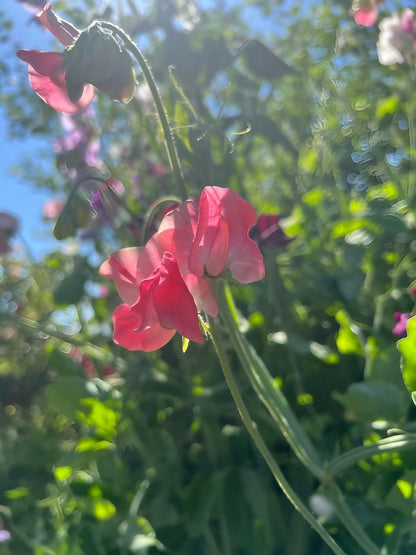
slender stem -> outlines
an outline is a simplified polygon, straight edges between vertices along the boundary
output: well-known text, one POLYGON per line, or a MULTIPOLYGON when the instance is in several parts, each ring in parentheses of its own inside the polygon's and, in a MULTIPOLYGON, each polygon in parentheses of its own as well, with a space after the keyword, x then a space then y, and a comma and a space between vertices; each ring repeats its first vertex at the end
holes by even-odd
POLYGON ((413 119, 413 110, 409 101, 407 104, 407 111, 409 132, 410 152, 410 163, 409 178, 407 195, 408 197, 409 206, 412 206, 415 195, 414 163, 414 161, 416 154, 416 148, 415 133, 413 119))
POLYGON ((416 448, 416 434, 400 434, 395 436, 386 438, 371 444, 352 449, 330 461, 330 462, 326 468, 327 477, 332 477, 340 473, 352 465, 364 459, 387 452, 399 452, 416 448))
POLYGON ((380 554, 378 549, 368 536, 349 508, 342 494, 334 480, 328 476, 320 461, 316 450, 310 441, 281 391, 276 386, 268 370, 253 348, 238 331, 238 320, 231 293, 228 288, 219 287, 218 295, 219 299, 220 314, 227 326, 233 345, 251 383, 282 432, 301 462, 317 477, 326 485, 331 495, 337 515, 355 540, 368 555, 380 554))
POLYGON ((329 496, 341 521, 346 528, 365 552, 369 555, 380 555, 380 551, 367 535, 351 511, 345 499, 344 495, 336 483, 332 480, 326 484, 326 488, 329 494, 329 496))
POLYGON ((91 357, 105 364, 116 363, 118 367, 124 367, 124 363, 121 358, 116 358, 109 352, 89 342, 76 339, 57 330, 53 329, 53 326, 43 325, 33 320, 10 313, 0 313, 0 327, 4 321, 8 325, 14 325, 20 328, 26 329, 34 333, 40 333, 44 335, 46 340, 49 336, 74 346, 78 347, 91 357))
POLYGON ((252 385, 281 431, 299 459, 313 474, 321 480, 325 480, 325 471, 316 451, 280 389, 276 385, 270 373, 252 347, 238 331, 234 313, 233 301, 229 289, 219 287, 219 300, 220 314, 227 326, 234 348, 247 375, 252 385))
POLYGON ((240 393, 239 389, 227 360, 223 346, 214 322, 209 316, 210 331, 217 354, 227 383, 243 423, 245 427, 277 482, 288 499, 333 551, 335 553, 340 555, 344 554, 344 552, 316 519, 313 515, 297 495, 284 476, 279 466, 268 449, 256 425, 252 420, 240 393))
POLYGON ((148 63, 139 49, 129 36, 119 27, 107 21, 103 21, 99 24, 105 28, 109 29, 119 35, 124 42, 127 49, 132 53, 143 72, 145 78, 151 92, 162 129, 163 133, 170 166, 174 174, 178 189, 179 195, 184 200, 188 198, 180 163, 174 140, 166 112, 163 105, 156 83, 148 63))

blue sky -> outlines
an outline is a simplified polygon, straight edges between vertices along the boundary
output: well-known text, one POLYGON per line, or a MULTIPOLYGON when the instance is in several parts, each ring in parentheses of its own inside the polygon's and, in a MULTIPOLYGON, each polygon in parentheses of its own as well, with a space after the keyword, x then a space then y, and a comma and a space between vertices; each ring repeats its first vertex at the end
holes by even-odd
MULTIPOLYGON (((37 259, 54 249, 57 243, 51 236, 51 224, 42 222, 42 206, 51 197, 51 193, 34 187, 29 183, 25 183, 10 173, 10 168, 14 165, 18 165, 23 152, 33 151, 49 143, 49 139, 44 140, 29 138, 25 140, 11 140, 7 130, 8 126, 5 111, 0 106, 0 174, 2 178, 2 193, 0 199, 0 211, 7 211, 18 217, 20 224, 20 235, 30 247, 33 256, 37 259)), ((38 27, 31 22, 31 14, 20 4, 12 0, 7 0, 7 18, 13 22, 12 43, 22 47, 35 48, 41 48, 47 39, 38 27)), ((0 55, 9 56, 13 45, 9 43, 0 43, 0 55)))

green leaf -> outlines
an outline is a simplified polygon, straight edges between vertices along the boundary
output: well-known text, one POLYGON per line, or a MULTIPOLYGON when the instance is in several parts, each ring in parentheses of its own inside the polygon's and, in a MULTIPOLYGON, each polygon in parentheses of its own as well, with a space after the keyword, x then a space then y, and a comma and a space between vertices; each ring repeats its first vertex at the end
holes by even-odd
POLYGON ((53 383, 46 387, 44 394, 45 399, 49 409, 59 414, 63 414, 70 417, 74 417, 80 401, 86 395, 86 380, 78 376, 62 375, 58 375, 53 383))
POLYGON ((186 505, 188 514, 186 524, 188 531, 191 536, 196 536, 202 533, 207 526, 210 519, 215 499, 218 492, 219 481, 215 475, 211 475, 207 473, 201 473, 196 475, 187 490, 186 495, 186 505))
POLYGON ((336 344, 339 352, 343 354, 355 354, 362 355, 364 354, 360 339, 359 337, 360 333, 358 326, 351 321, 345 312, 339 311, 334 315, 340 326, 336 339, 336 344))
POLYGON ((59 466, 61 467, 56 467, 54 470, 54 474, 55 478, 59 481, 63 481, 67 479, 71 476, 72 472, 72 467, 70 466, 59 466))
POLYGON ((406 386, 411 393, 414 401, 414 395, 416 395, 416 315, 407 322, 407 337, 398 341, 397 346, 402 355, 401 369, 404 381, 406 386))
POLYGON ((241 49, 240 53, 245 59, 248 67, 255 75, 263 79, 272 80, 282 77, 284 75, 296 73, 294 69, 287 64, 277 56, 261 42, 255 39, 250 41, 241 49))
POLYGON ((398 387, 391 383, 380 380, 367 380, 369 381, 351 384, 348 388, 346 393, 342 394, 337 394, 336 398, 345 406, 351 417, 363 421, 372 421, 380 419, 396 422, 401 420, 408 410, 408 402, 404 393, 398 387))
POLYGON ((94 502, 93 509, 94 516, 99 520, 106 520, 112 517, 116 512, 116 507, 109 500, 103 499, 99 499, 94 502))
POLYGON ((100 451, 108 449, 114 446, 114 444, 108 441, 104 440, 98 440, 94 438, 87 438, 81 438, 76 447, 76 451, 80 452, 93 451, 100 451))
POLYGON ((394 114, 397 110, 399 106, 399 101, 397 97, 393 96, 380 100, 377 106, 376 113, 376 117, 381 120, 385 115, 390 114, 394 114))

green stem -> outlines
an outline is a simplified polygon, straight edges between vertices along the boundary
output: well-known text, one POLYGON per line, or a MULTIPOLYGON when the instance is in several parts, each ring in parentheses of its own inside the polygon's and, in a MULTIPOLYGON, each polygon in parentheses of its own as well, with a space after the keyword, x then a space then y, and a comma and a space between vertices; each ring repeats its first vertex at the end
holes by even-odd
POLYGON ((228 386, 244 425, 263 458, 283 492, 292 504, 302 515, 333 551, 335 553, 341 555, 345 555, 344 552, 316 519, 290 486, 266 445, 256 425, 252 420, 240 393, 239 389, 227 360, 224 349, 214 322, 209 316, 210 333, 228 386))
POLYGON ((321 480, 325 478, 325 471, 316 451, 292 410, 283 394, 274 381, 268 370, 252 347, 238 331, 238 323, 235 309, 229 288, 219 287, 219 298, 220 314, 227 326, 233 346, 254 389, 259 396, 288 442, 301 462, 317 477, 321 480))
POLYGON ((116 358, 109 352, 89 342, 76 339, 52 328, 52 326, 42 325, 35 321, 10 313, 0 313, 0 327, 3 321, 7 325, 14 325, 19 328, 26 329, 34 333, 39 333, 45 336, 45 340, 49 336, 66 343, 80 348, 90 357, 104 364, 116 363, 119 368, 125 367, 122 359, 116 358))
POLYGON ((407 195, 408 197, 409 206, 412 206, 415 196, 416 192, 415 188, 414 169, 414 159, 416 155, 416 148, 415 133, 413 121, 413 117, 412 108, 409 101, 407 104, 407 111, 409 131, 410 153, 410 162, 409 179, 407 195))
POLYGON ((163 105, 156 83, 148 63, 139 49, 129 36, 119 27, 109 22, 104 21, 99 24, 105 28, 109 29, 119 35, 124 42, 128 50, 132 53, 143 72, 146 81, 149 87, 156 109, 162 129, 163 133, 170 166, 174 174, 178 190, 179 196, 184 200, 188 198, 180 163, 174 140, 166 112, 163 105))
POLYGON ((299 459, 321 482, 325 484, 333 497, 332 501, 339 518, 351 535, 368 555, 373 555, 380 553, 351 512, 342 494, 334 480, 328 476, 315 449, 289 405, 283 394, 274 382, 272 377, 263 362, 258 356, 254 349, 238 331, 238 317, 230 290, 220 286, 217 291, 220 309, 220 314, 227 326, 234 347, 246 373, 255 390, 299 459))
POLYGON ((367 535, 362 528, 351 511, 345 499, 344 495, 336 483, 332 480, 326 484, 327 491, 337 513, 342 523, 365 552, 369 555, 380 555, 380 551, 367 535))
POLYGON ((395 436, 386 438, 371 444, 362 446, 352 449, 330 461, 326 468, 327 477, 332 477, 340 473, 349 467, 364 459, 387 452, 399 452, 416 448, 416 435, 412 434, 400 434, 395 436))

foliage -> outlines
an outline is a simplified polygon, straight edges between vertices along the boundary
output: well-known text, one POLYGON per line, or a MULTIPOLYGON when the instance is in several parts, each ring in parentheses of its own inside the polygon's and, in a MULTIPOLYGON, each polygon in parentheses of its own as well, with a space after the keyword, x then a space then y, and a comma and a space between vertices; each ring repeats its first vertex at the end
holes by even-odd
MULTIPOLYGON (((377 27, 359 27, 350 15, 351 3, 339 0, 299 7, 292 3, 248 0, 212 5, 205 2, 110 2, 103 14, 98 1, 81 2, 55 2, 54 9, 83 29, 97 16, 121 25, 143 49, 161 91, 190 193, 196 198, 206 184, 230 187, 253 204, 258 214, 279 214, 278 225, 293 240, 263 247, 267 275, 261 283, 231 286, 240 317, 240 329, 255 348, 329 470, 335 473, 346 503, 380 552, 407 554, 414 553, 415 409, 409 392, 415 392, 415 318, 397 350, 393 329, 395 312, 413 313, 412 281, 416 280, 415 237, 416 208, 414 66, 382 67, 376 57, 377 27)), ((2 258, 0 309, 1 520, 12 537, 1 546, 5 553, 67 554, 90 553, 260 554, 329 552, 329 548, 290 505, 243 427, 211 343, 190 344, 185 354, 178 334, 163 348, 153 353, 127 352, 113 343, 111 316, 120 299, 111 284, 99 277, 98 267, 116 249, 144 244, 177 196, 154 109, 141 73, 135 99, 125 108, 98 91, 92 112, 70 121, 52 111, 28 89, 23 65, 1 62, 1 96, 10 120, 11 134, 34 133, 52 140, 46 162, 19 168, 20 175, 67 201, 55 226, 56 250, 37 262, 17 248, 2 258), (76 130, 83 140, 69 145, 63 140, 76 130)), ((312 510, 346 553, 364 553, 337 516, 329 488, 303 467, 251 387, 224 328, 222 340, 252 418, 295 491, 312 510)), ((3 33, 9 34, 6 12, 1 20, 3 33)))

